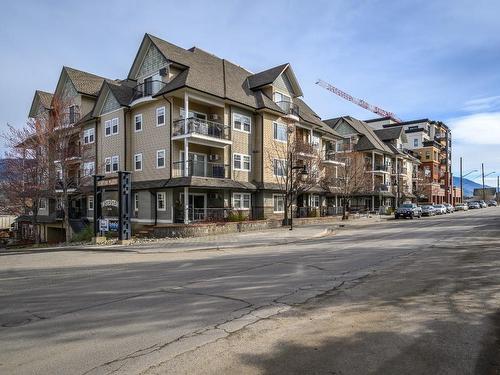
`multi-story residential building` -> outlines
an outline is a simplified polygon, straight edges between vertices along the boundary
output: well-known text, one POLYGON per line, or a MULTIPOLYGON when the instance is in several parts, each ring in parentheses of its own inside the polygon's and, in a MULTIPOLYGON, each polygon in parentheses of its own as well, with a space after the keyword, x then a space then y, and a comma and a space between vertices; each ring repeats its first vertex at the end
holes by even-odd
POLYGON ((444 123, 427 119, 416 120, 397 123, 391 118, 385 118, 375 119, 364 121, 373 128, 378 129, 402 126, 405 130, 407 137, 407 141, 404 145, 404 148, 413 151, 421 157, 421 166, 423 174, 421 183, 425 185, 423 200, 432 203, 440 203, 447 202, 451 203, 455 201, 451 168, 452 143, 450 130, 444 123))
POLYGON ((416 159, 404 151, 403 145, 406 139, 402 128, 374 130, 364 122, 348 116, 324 120, 334 130, 346 138, 347 145, 342 146, 343 152, 356 152, 362 154, 366 165, 366 173, 370 174, 371 181, 365 193, 354 199, 351 205, 356 207, 368 209, 374 211, 382 207, 397 207, 402 201, 415 199, 412 190, 412 173, 419 163, 416 159))
MULTIPOLYGON (((301 144, 301 152, 294 156, 297 163, 317 152, 325 166, 337 164, 330 152, 342 137, 324 123, 314 111, 301 99, 302 91, 290 64, 284 64, 255 74, 239 66, 197 48, 184 49, 146 33, 126 79, 112 80, 64 67, 53 97, 69 92, 73 104, 71 124, 76 127, 74 143, 77 150, 82 144, 91 145, 92 153, 76 159, 74 173, 80 177, 96 173, 111 181, 118 171, 130 171, 132 175, 133 201, 133 222, 137 226, 148 224, 186 223, 227 218, 234 209, 251 218, 281 217, 284 209, 282 191, 277 181, 284 172, 283 162, 273 150, 286 147, 290 137, 301 144)), ((71 203, 75 217, 92 219, 94 202, 90 186, 78 178, 71 203)), ((317 185, 298 197, 296 206, 319 209, 333 203, 326 191, 317 185)), ((116 187, 106 187, 104 200, 116 197, 116 187)), ((57 219, 56 210, 48 209, 47 215, 57 219)), ((50 101, 38 94, 35 101, 50 101)))

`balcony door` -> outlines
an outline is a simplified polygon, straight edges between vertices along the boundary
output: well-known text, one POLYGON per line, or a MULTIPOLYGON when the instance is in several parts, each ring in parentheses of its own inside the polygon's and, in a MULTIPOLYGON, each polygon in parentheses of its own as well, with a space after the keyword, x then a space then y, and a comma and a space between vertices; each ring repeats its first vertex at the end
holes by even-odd
MULTIPOLYGON (((189 152, 188 154, 189 168, 189 176, 194 176, 205 177, 207 174, 206 169, 207 171, 207 155, 205 154, 189 152)), ((181 151, 180 156, 180 160, 184 162, 184 151, 181 151)))
MULTIPOLYGON (((203 221, 206 216, 206 194, 202 193, 189 193, 188 196, 188 205, 189 209, 188 218, 191 221, 203 221)), ((181 201, 184 202, 184 195, 185 194, 181 193, 181 201)))

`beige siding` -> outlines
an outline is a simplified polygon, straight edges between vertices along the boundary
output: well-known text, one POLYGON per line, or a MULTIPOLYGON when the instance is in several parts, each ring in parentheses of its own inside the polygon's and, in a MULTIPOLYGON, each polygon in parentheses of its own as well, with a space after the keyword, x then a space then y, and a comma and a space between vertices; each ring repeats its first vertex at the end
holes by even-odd
MULTIPOLYGON (((125 151, 124 146, 126 129, 125 128, 125 115, 123 107, 122 109, 103 115, 100 118, 99 125, 97 129, 98 148, 98 165, 95 166, 99 174, 104 174, 105 158, 117 155, 119 156, 119 170, 125 170, 125 151), (119 118, 119 131, 117 135, 105 136, 105 123, 107 120, 111 120, 114 118, 119 118)), ((127 129, 128 133, 129 129, 127 129)))
POLYGON ((229 112, 224 116, 228 118, 228 123, 231 127, 231 136, 232 142, 230 160, 231 160, 232 176, 233 180, 250 182, 250 181, 254 180, 255 170, 254 165, 255 165, 253 149, 254 151, 254 138, 256 130, 255 129, 256 126, 255 117, 252 112, 233 106, 229 108, 229 112), (232 162, 235 153, 251 156, 251 168, 250 172, 238 170, 234 170, 232 162), (250 133, 240 131, 233 128, 233 114, 239 114, 251 117, 251 129, 250 133))

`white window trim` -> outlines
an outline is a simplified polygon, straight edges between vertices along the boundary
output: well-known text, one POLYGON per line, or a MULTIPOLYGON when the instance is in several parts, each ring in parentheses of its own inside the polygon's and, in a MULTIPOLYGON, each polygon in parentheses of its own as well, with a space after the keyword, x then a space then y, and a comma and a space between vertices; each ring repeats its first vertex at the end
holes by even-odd
POLYGON ((95 142, 95 133, 94 128, 88 128, 83 130, 83 142, 85 145, 92 144, 95 142), (87 143, 85 139, 85 138, 87 137, 89 140, 87 143), (90 138, 91 134, 92 136, 92 141, 90 141, 90 138))
POLYGON ((276 177, 286 177, 286 172, 287 174, 286 168, 286 159, 280 159, 277 158, 273 159, 273 175, 276 177), (284 174, 283 175, 279 175, 275 174, 275 168, 276 162, 281 162, 281 163, 283 170, 284 174))
POLYGON ((120 169, 120 159, 118 155, 113 155, 111 158, 111 173, 115 173, 119 171, 120 169), (115 170, 113 170, 114 160, 116 158, 117 169, 115 170))
POLYGON ((139 211, 139 197, 138 193, 135 193, 134 196, 134 211, 137 212, 139 211))
MULTIPOLYGON (((282 140, 275 138, 275 134, 277 134, 277 131, 275 131, 275 127, 280 126, 284 126, 285 128, 285 133, 289 132, 288 131, 288 126, 285 124, 275 121, 273 123, 273 137, 274 141, 282 143, 287 143, 287 140, 282 140)), ((288 135, 287 136, 288 138, 288 135)))
POLYGON ((91 175, 95 174, 95 162, 91 161, 93 162, 84 162, 82 167, 83 169, 83 176, 86 177, 93 176, 91 175), (92 172, 87 174, 87 172, 85 172, 89 170, 93 171, 92 172), (89 165, 91 165, 91 168, 88 168, 89 165))
POLYGON ((112 135, 112 127, 111 120, 106 120, 105 123, 104 129, 104 133, 105 137, 113 136, 112 135), (110 131, 108 135, 107 133, 107 130, 109 127, 110 131))
POLYGON ((284 198, 284 194, 273 194, 273 213, 284 213, 285 211, 285 205, 284 198), (275 198, 278 198, 276 197, 281 197, 283 200, 283 210, 275 210, 275 198))
POLYGON ((156 198, 157 202, 156 201, 157 210, 160 211, 166 211, 166 193, 164 192, 157 192, 156 198), (164 205, 163 208, 160 208, 159 205, 160 199, 159 201, 158 197, 161 196, 163 197, 163 201, 164 205))
POLYGON ((236 131, 242 132, 243 133, 250 134, 252 130, 252 117, 240 113, 236 113, 236 112, 232 114, 232 128, 236 131), (243 123, 243 121, 241 121, 241 129, 236 128, 235 125, 235 116, 245 117, 249 119, 250 130, 248 131, 244 130, 243 123))
POLYGON ((89 211, 93 211, 94 209, 94 197, 92 196, 88 196, 87 204, 87 208, 89 211))
MULTIPOLYGON (((191 110, 189 110, 188 114, 188 118, 191 118, 189 117, 189 113, 200 115, 205 118, 203 119, 206 120, 208 119, 208 117, 206 113, 204 113, 191 110)), ((184 119, 184 107, 180 107, 180 118, 184 119)), ((201 118, 196 118, 199 119, 201 118)))
POLYGON ((252 168, 252 160, 251 155, 237 153, 233 153, 233 170, 240 171, 250 172, 252 168), (234 167, 234 157, 236 156, 240 156, 241 158, 241 168, 238 168, 234 167), (244 166, 244 157, 248 157, 249 159, 249 169, 245 169, 244 166))
POLYGON ((134 132, 141 132, 143 129, 143 118, 142 114, 143 113, 134 115, 134 132), (136 126, 137 126, 137 119, 140 118, 140 122, 141 126, 139 130, 138 130, 136 126))
MULTIPOLYGON (((273 102, 278 103, 275 100, 275 94, 277 93, 288 98, 289 98, 289 102, 292 103, 292 99, 291 95, 282 91, 275 89, 273 91, 273 102)), ((283 101, 287 101, 285 100, 280 100, 283 101)))
POLYGON ((107 157, 103 160, 105 160, 104 167, 104 172, 107 173, 112 173, 111 158, 112 157, 107 157), (107 164, 108 165, 110 166, 110 170, 108 172, 106 168, 107 164))
POLYGON ((232 196, 232 207, 237 210, 244 210, 246 211, 250 210, 251 206, 251 194, 249 193, 233 193, 232 196), (235 207, 235 203, 234 205, 236 195, 239 195, 241 204, 243 205, 244 200, 243 198, 244 196, 248 196, 249 200, 249 206, 248 208, 244 207, 235 207))
POLYGON ((158 169, 162 169, 166 167, 166 153, 165 149, 160 149, 162 150, 156 150, 156 168, 158 169), (163 157, 164 161, 163 166, 159 166, 158 163, 158 154, 160 153, 163 152, 163 157))
POLYGON ((156 114, 156 127, 158 127, 165 126, 166 122, 166 111, 165 106, 161 106, 163 107, 157 107, 155 112, 156 114), (158 120, 159 115, 158 114, 159 110, 163 110, 163 123, 159 123, 158 120))
POLYGON ((142 171, 143 169, 143 154, 141 153, 136 153, 138 154, 134 154, 134 171, 142 171), (136 164, 138 160, 136 159, 139 155, 140 159, 140 169, 137 169, 137 165, 136 164))
POLYGON ((41 210, 46 210, 47 208, 47 199, 45 198, 40 198, 39 200, 38 209, 41 210), (43 208, 42 205, 42 201, 43 203, 43 208))

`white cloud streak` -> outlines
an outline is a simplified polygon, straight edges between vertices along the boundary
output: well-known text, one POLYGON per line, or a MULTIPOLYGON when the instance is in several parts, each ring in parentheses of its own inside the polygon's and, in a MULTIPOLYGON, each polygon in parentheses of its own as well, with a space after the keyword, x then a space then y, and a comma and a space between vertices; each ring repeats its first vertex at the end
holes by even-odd
POLYGON ((459 117, 451 119, 447 122, 451 127, 453 136, 455 141, 460 141, 467 144, 476 145, 500 145, 500 112, 490 112, 488 113, 478 113, 459 117))

